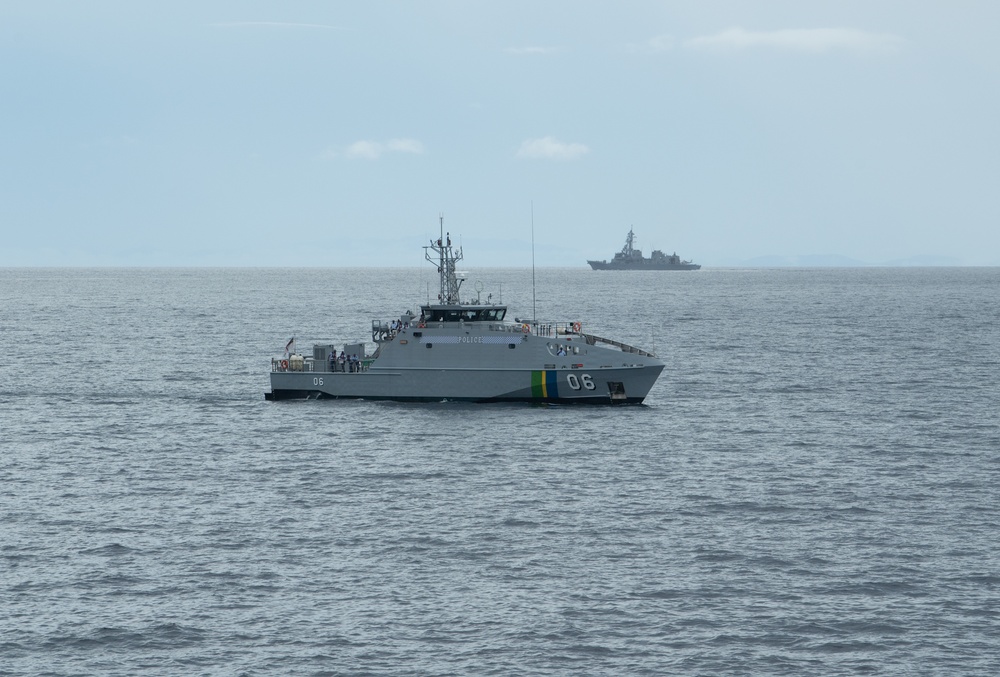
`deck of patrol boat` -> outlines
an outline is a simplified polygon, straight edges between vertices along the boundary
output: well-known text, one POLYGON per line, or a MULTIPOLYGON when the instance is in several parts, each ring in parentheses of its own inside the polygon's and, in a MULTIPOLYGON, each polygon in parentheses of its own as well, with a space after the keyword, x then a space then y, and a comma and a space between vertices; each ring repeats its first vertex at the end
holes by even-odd
MULTIPOLYGON (((503 342, 508 341, 503 336, 529 334, 544 338, 567 338, 567 345, 575 336, 589 346, 602 345, 617 349, 623 352, 656 358, 655 354, 618 341, 579 331, 579 323, 535 322, 509 324, 488 324, 485 331, 501 335, 495 336, 486 334, 469 337, 468 343, 485 343, 487 338, 499 338, 503 342)), ((378 355, 378 351, 362 358, 352 367, 339 361, 322 360, 314 351, 314 356, 291 355, 287 358, 271 358, 271 372, 301 372, 339 374, 350 374, 367 372, 378 355)), ((385 335, 391 340, 397 333, 404 332, 411 327, 405 327, 397 332, 385 329, 385 335)), ((379 327, 387 327, 387 324, 381 323, 379 327)), ((427 329, 426 325, 415 328, 427 329)))

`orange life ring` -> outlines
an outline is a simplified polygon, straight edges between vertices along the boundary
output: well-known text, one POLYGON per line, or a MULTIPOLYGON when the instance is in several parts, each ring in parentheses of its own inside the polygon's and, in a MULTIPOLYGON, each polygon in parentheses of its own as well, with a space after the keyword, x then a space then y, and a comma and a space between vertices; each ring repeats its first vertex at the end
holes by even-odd
POLYGON ((528 323, 522 324, 522 332, 526 334, 530 332, 530 328, 528 324, 526 324, 528 323))
POLYGON ((280 362, 281 367, 283 370, 287 370, 288 366, 288 360, 284 359, 280 362))
POLYGON ((579 333, 581 330, 581 323, 579 322, 573 322, 572 327, 574 332, 579 333))

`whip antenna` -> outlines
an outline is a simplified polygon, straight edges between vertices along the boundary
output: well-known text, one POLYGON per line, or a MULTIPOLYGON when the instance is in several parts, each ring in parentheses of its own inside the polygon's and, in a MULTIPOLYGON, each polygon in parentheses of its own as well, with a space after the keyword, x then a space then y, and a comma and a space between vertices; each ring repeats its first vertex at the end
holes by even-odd
POLYGON ((531 226, 532 248, 532 286, 533 308, 533 322, 537 324, 536 305, 535 270, 535 260, 534 237, 533 203, 533 200, 531 203, 531 226))

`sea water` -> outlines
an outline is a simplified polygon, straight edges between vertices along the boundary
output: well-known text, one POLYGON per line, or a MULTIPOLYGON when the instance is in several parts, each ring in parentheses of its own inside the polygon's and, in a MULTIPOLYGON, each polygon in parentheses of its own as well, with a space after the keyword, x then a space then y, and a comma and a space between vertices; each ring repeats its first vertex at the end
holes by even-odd
POLYGON ((605 675, 1000 674, 1000 269, 730 269, 659 273, 541 269, 533 292, 530 269, 472 269, 463 295, 510 304, 512 317, 581 322, 585 330, 654 351, 668 364, 643 406, 609 407, 331 401, 265 402, 270 362, 293 336, 307 354, 313 344, 370 341, 371 320, 389 321, 438 293, 433 269, 1 269, 0 287, 0 674, 11 675, 605 675))

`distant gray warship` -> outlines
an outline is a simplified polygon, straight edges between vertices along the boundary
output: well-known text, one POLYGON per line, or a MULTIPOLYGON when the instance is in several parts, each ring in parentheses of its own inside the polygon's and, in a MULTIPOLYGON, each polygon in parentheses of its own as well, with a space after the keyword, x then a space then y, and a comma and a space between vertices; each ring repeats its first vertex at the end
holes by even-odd
POLYGON ((361 398, 373 400, 574 403, 609 404, 643 402, 665 364, 650 352, 586 332, 580 321, 545 322, 523 319, 506 320, 507 306, 492 303, 492 295, 483 304, 478 296, 474 301, 461 301, 459 294, 464 275, 456 272, 456 263, 463 258, 462 249, 452 249, 450 234, 445 234, 441 220, 441 236, 425 248, 425 258, 438 267, 440 282, 439 302, 421 305, 419 317, 407 311, 391 322, 372 320, 371 337, 376 349, 368 355, 365 342, 345 345, 314 344, 311 357, 298 354, 290 340, 284 356, 271 359, 270 392, 264 393, 267 400, 326 398, 361 398))
POLYGON ((661 250, 654 250, 649 258, 644 258, 641 250, 633 248, 634 236, 631 227, 622 251, 616 253, 611 261, 602 261, 588 260, 588 264, 595 270, 697 270, 701 268, 701 264, 695 264, 690 261, 684 261, 675 253, 671 255, 665 255, 661 250))

